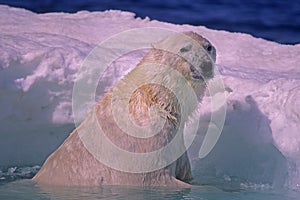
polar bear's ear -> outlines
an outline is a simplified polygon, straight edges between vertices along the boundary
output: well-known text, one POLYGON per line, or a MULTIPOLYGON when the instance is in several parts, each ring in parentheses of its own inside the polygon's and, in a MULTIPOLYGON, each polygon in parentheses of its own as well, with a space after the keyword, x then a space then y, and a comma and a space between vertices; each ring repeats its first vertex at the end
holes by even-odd
POLYGON ((180 49, 180 53, 184 53, 190 51, 192 48, 192 44, 188 44, 186 45, 180 49))
POLYGON ((151 48, 156 48, 156 43, 151 43, 151 48))
POLYGON ((151 47, 157 49, 164 49, 164 46, 159 43, 161 42, 154 42, 156 43, 151 43, 151 47))

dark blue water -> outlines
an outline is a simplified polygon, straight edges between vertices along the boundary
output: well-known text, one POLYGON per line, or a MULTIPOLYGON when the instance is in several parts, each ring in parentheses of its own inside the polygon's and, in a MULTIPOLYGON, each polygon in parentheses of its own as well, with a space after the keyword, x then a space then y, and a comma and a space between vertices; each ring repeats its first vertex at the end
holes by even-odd
POLYGON ((148 16, 153 19, 179 24, 203 25, 209 28, 215 29, 249 33, 255 36, 282 43, 291 44, 295 44, 300 43, 300 0, 139 0, 58 0, 0 0, 0 4, 4 4, 19 7, 25 8, 38 13, 53 12, 76 12, 82 10, 97 11, 101 11, 109 9, 115 9, 129 11, 136 13, 138 17, 144 17, 148 16))

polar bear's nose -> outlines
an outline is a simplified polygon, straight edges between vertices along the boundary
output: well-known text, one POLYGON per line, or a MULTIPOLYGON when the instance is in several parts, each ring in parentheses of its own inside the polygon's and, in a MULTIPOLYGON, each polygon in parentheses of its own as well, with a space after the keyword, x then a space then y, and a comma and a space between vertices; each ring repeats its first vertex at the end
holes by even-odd
POLYGON ((210 44, 206 46, 206 49, 209 54, 213 49, 213 48, 210 44))
POLYGON ((205 45, 204 48, 209 55, 211 59, 215 62, 216 60, 216 49, 213 47, 215 46, 213 46, 209 43, 205 45))

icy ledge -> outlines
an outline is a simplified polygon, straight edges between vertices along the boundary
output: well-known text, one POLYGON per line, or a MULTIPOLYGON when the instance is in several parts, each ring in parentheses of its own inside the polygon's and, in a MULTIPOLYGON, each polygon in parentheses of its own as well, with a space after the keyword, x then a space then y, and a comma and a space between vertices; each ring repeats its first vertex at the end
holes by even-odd
MULTIPOLYGON (((0 124, 0 132, 1 136, 0 145, 0 166, 4 167, 17 165, 21 166, 41 164, 45 159, 64 139, 73 128, 71 105, 72 90, 77 71, 82 61, 97 44, 110 36, 132 28, 151 27, 162 27, 180 31, 192 30, 209 39, 217 48, 217 64, 227 89, 226 95, 228 99, 227 116, 224 129, 217 145, 207 157, 201 160, 197 158, 200 142, 203 137, 204 131, 200 130, 195 142, 189 151, 193 165, 195 181, 219 184, 224 182, 233 184, 246 182, 268 184, 274 187, 280 187, 284 185, 290 188, 300 188, 300 65, 300 45, 283 45, 256 38, 246 34, 210 30, 204 27, 198 27, 186 25, 176 25, 145 19, 135 18, 133 13, 117 11, 95 12, 79 12, 75 14, 58 13, 36 14, 22 9, 0 6, 0 124)), ((110 85, 123 75, 139 60, 134 58, 122 61, 122 65, 109 71, 106 78, 110 85)), ((204 108, 201 112, 201 123, 206 124, 209 115, 204 108)), ((204 99, 203 108, 208 100, 204 99)))

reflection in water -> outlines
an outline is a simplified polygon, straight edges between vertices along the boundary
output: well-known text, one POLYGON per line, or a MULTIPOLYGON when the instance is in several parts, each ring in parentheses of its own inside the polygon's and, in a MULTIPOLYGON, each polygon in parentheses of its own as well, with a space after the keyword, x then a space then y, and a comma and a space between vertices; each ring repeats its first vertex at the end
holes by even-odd
POLYGON ((114 186, 92 187, 51 187, 39 186, 42 191, 52 198, 62 200, 68 199, 72 200, 77 199, 85 200, 96 199, 129 199, 133 200, 150 199, 184 199, 188 196, 191 189, 179 189, 157 188, 141 187, 119 186, 114 186))
POLYGON ((161 188, 156 188, 121 186, 114 186, 92 187, 71 187, 49 186, 44 186, 38 185, 34 182, 30 180, 24 180, 20 181, 14 182, 4 185, 0 186, 0 199, 4 199, 6 200, 11 199, 42 200, 46 199, 57 200, 78 200, 109 199, 129 199, 133 200, 150 199, 186 199, 189 195, 191 189, 176 189, 160 187, 161 188))

